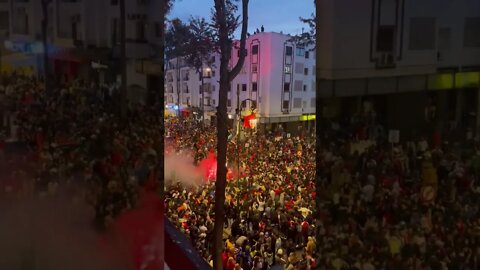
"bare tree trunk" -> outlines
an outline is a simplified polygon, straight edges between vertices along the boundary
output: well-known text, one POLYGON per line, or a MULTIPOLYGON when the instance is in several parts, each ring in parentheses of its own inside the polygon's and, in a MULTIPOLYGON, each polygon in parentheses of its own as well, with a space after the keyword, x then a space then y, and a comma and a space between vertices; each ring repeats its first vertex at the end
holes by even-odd
POLYGON ((120 112, 122 119, 126 119, 127 113, 127 67, 126 44, 126 31, 125 4, 125 0, 120 0, 120 59, 121 77, 120 98, 120 112))
POLYGON ((225 0, 215 0, 215 10, 217 18, 219 37, 219 42, 221 55, 220 64, 220 79, 219 100, 217 110, 217 176, 215 186, 215 207, 214 205, 215 215, 213 253, 213 266, 215 270, 223 270, 221 254, 224 248, 223 239, 223 231, 225 220, 225 194, 227 174, 226 164, 227 160, 227 145, 228 141, 227 134, 227 105, 228 91, 230 87, 230 83, 238 74, 243 66, 245 59, 245 47, 248 18, 248 0, 242 0, 242 28, 240 44, 240 56, 238 61, 233 69, 229 71, 229 65, 232 47, 232 43, 229 37, 227 22, 226 5, 225 0))

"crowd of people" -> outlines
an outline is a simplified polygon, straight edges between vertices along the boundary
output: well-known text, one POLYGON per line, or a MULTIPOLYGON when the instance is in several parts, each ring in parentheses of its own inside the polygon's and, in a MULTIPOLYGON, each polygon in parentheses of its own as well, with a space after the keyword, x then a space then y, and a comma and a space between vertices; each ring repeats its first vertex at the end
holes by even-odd
MULTIPOLYGON (((480 147, 471 141, 467 151, 460 151, 450 143, 423 138, 393 145, 385 141, 386 136, 378 136, 369 142, 362 142, 346 128, 333 125, 320 130, 320 159, 315 161, 315 137, 288 135, 284 132, 248 133, 243 140, 231 139, 228 148, 228 167, 234 172, 226 187, 223 269, 272 269, 278 266, 284 269, 480 269, 480 188, 478 177, 480 170, 480 147), (320 181, 320 189, 315 189, 315 180, 320 181), (315 204, 315 198, 320 198, 319 208, 315 204), (317 166, 321 174, 316 175, 317 166)), ((47 94, 40 79, 13 74, 2 76, 0 84, 0 114, 4 131, 0 139, 0 195, 2 200, 35 197, 39 198, 65 196, 73 201, 84 200, 92 207, 92 220, 98 229, 108 229, 119 214, 135 207, 140 188, 145 185, 155 190, 159 177, 157 167, 162 144, 160 124, 164 116, 138 104, 131 105, 126 119, 120 119, 118 111, 118 91, 79 81, 57 86, 47 94)), ((181 181, 166 187, 166 215, 192 242, 209 264, 212 260, 215 188, 213 182, 206 182, 194 187, 181 185, 181 181)), ((165 119, 166 149, 175 152, 191 153, 197 165, 216 149, 216 130, 213 126, 206 127, 191 117, 170 117, 165 119)))
POLYGON ((80 81, 62 84, 52 87, 47 94, 43 81, 37 78, 14 74, 2 76, 0 83, 0 104, 4 130, 1 144, 0 179, 2 199, 41 198, 65 197, 73 201, 85 201, 91 206, 92 222, 98 230, 106 230, 112 225, 114 218, 127 210, 135 207, 140 188, 149 181, 155 183, 159 179, 157 153, 162 145, 159 124, 163 117, 143 106, 130 104, 127 116, 122 120, 117 110, 119 101, 118 92, 115 87, 108 88, 80 81))
MULTIPOLYGON (((234 175, 229 180, 226 190, 226 221, 224 233, 225 249, 222 255, 225 269, 269 269, 274 266, 283 266, 287 269, 315 269, 315 245, 313 212, 315 193, 314 181, 315 169, 314 140, 308 140, 297 137, 286 138, 282 134, 254 135, 246 135, 245 140, 232 139, 228 149, 228 164, 234 175)), ((175 222, 180 230, 190 237, 195 247, 208 262, 212 262, 213 229, 215 218, 214 208, 215 192, 214 182, 206 182, 194 188, 182 185, 181 181, 169 187, 166 195, 167 213, 172 222, 175 222)), ((216 132, 214 127, 204 128, 201 123, 189 118, 181 121, 176 117, 166 119, 166 125, 170 138, 167 144, 178 152, 191 152, 195 157, 195 162, 199 162, 216 149, 216 132)))
MULTIPOLYGON (((381 133, 368 141, 359 141, 354 128, 351 133, 335 124, 322 130, 320 160, 313 161, 315 140, 299 137, 278 136, 272 133, 265 135, 250 135, 238 148, 236 140, 229 142, 228 164, 234 164, 240 159, 240 176, 230 180, 227 186, 224 263, 225 269, 268 269, 278 264, 288 269, 391 269, 478 269, 480 265, 480 186, 478 180, 480 169, 480 148, 473 142, 464 142, 471 151, 460 150, 447 142, 424 138, 391 145, 381 133), (315 167, 320 166, 320 190, 314 190, 315 167), (315 214, 314 197, 320 196, 320 210, 315 214)), ((193 191, 179 185, 170 187, 167 197, 168 215, 191 239, 203 256, 210 262, 212 245, 214 185, 207 183, 193 191)), ((173 143, 178 150, 193 149, 196 157, 205 157, 215 146, 215 130, 205 130, 200 125, 180 123, 175 118, 166 124, 174 139, 173 143)))

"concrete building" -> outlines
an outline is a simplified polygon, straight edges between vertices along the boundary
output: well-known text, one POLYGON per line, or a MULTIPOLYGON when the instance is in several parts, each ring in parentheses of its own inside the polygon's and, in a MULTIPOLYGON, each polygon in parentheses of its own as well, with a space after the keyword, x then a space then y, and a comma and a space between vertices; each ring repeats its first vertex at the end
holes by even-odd
MULTIPOLYGON (((98 62, 114 68, 119 51, 120 32, 119 34, 120 10, 118 0, 52 0, 48 8, 48 49, 51 67, 56 73, 68 79, 79 78, 96 78, 103 81, 107 75, 102 69, 92 70, 92 62, 98 62)), ((126 1, 126 28, 128 75, 127 82, 130 88, 143 89, 150 87, 158 87, 159 66, 155 65, 156 51, 160 43, 160 0, 138 0, 134 1, 126 1)), ((5 28, 8 35, 6 42, 2 42, 7 51, 14 52, 23 59, 30 59, 30 61, 25 60, 19 64, 17 58, 3 60, 7 62, 11 61, 10 66, 28 65, 33 67, 37 72, 41 72, 42 68, 41 54, 43 50, 41 43, 42 32, 41 23, 43 18, 41 1, 33 0, 0 0, 0 32, 5 28)))
POLYGON ((317 43, 318 93, 322 98, 321 114, 327 118, 337 118, 348 117, 355 113, 368 111, 373 107, 376 112, 377 119, 389 128, 405 130, 408 134, 412 130, 421 131, 425 126, 429 130, 443 131, 462 124, 472 127, 480 123, 468 115, 479 115, 480 49, 480 2, 475 0, 426 0, 422 1, 410 0, 364 0, 360 1, 338 0, 320 0, 317 12, 317 39, 321 41, 317 43))
MULTIPOLYGON (((315 60, 314 53, 311 49, 298 46, 290 42, 291 37, 283 34, 270 32, 261 32, 247 37, 247 55, 245 63, 240 73, 232 82, 228 94, 227 104, 230 118, 234 118, 236 114, 236 109, 240 107, 243 115, 250 114, 253 107, 257 117, 257 121, 262 128, 275 129, 280 125, 287 130, 296 131, 299 122, 305 122, 304 127, 308 126, 307 121, 313 122, 315 111, 315 60)), ((165 99, 169 107, 178 105, 178 94, 180 94, 179 108, 194 107, 201 108, 202 102, 201 80, 198 72, 187 66, 182 60, 178 61, 179 68, 177 68, 177 58, 168 62, 166 69, 166 95, 165 99)), ((215 108, 218 104, 219 78, 219 55, 213 55, 214 64, 210 67, 204 67, 204 100, 205 110, 214 116, 215 108)), ((232 67, 238 60, 238 49, 233 49, 231 63, 232 67)))

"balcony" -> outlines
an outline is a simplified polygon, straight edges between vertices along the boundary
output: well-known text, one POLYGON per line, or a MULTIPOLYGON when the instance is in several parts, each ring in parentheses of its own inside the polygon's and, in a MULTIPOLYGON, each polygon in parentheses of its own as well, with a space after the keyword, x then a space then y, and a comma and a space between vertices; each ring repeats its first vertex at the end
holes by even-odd
POLYGON ((383 53, 379 53, 379 56, 376 62, 376 68, 379 69, 391 68, 395 68, 395 60, 393 52, 381 52, 383 53))

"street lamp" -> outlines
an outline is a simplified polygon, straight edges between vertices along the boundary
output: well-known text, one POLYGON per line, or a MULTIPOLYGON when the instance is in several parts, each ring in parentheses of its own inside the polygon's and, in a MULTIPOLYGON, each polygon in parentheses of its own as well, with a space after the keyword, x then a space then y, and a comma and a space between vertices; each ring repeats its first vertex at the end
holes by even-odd
MULTIPOLYGON (((240 102, 239 96, 240 92, 238 88, 237 90, 237 107, 236 112, 237 124, 236 128, 237 128, 236 134, 237 138, 236 148, 237 154, 237 183, 239 180, 240 176, 240 150, 239 148, 241 132, 241 126, 240 122, 241 118, 241 114, 243 107, 243 105, 244 101, 246 106, 246 101, 253 101, 253 100, 249 98, 245 99, 240 102)), ((249 190, 251 190, 252 182, 251 183, 252 179, 247 183, 248 185, 249 190)), ((250 147, 250 146, 251 145, 247 146, 250 147)), ((249 151, 246 152, 249 153, 249 151)))

